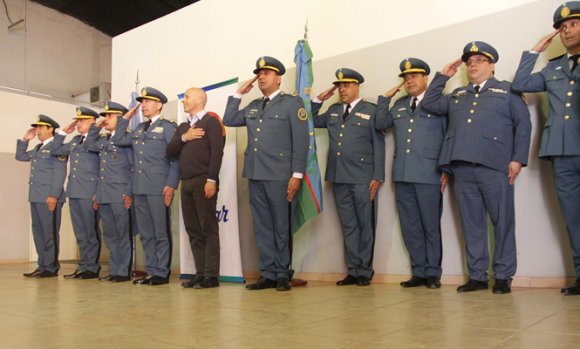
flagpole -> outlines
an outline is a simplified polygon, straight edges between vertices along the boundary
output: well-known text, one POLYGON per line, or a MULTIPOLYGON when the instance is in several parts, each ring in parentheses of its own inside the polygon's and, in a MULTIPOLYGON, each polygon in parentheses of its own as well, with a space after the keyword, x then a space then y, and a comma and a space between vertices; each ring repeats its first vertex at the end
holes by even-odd
MULTIPOLYGON (((146 272, 138 270, 136 264, 137 264, 136 251, 137 253, 136 244, 136 235, 133 233, 135 228, 133 224, 132 225, 134 216, 131 211, 133 208, 132 206, 129 210, 130 218, 130 226, 133 243, 132 246, 133 250, 132 256, 133 254, 133 267, 132 276, 136 278, 148 276, 146 272)), ((139 86, 140 82, 139 77, 139 71, 137 68, 136 74, 136 78, 134 82, 135 84, 135 93, 138 93, 139 86)))

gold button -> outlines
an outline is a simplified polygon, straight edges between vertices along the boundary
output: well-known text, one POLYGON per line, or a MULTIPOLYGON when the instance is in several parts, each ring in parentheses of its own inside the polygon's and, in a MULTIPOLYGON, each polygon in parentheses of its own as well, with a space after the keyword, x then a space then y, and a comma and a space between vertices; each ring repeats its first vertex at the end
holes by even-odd
POLYGON ((409 137, 406 141, 407 143, 411 143, 411 139, 409 137))
POLYGON ((137 171, 140 173, 142 173, 142 170, 137 171))
POLYGON ((343 133, 339 133, 339 137, 343 137, 343 133))
POLYGON ((566 120, 570 119, 570 116, 569 115, 565 115, 564 118, 566 120))
POLYGON ((74 178, 76 178, 76 175, 71 176, 74 178))
POLYGON ((357 126, 360 126, 362 124, 358 123, 357 122, 357 126))
POLYGON ((75 160, 75 163, 78 163, 78 160, 75 160))
POLYGON ((106 160, 101 161, 104 163, 106 163, 106 160))
POLYGON ((431 115, 431 114, 427 114, 427 115, 430 119, 431 115))
POLYGON ((34 159, 33 162, 36 162, 36 159, 34 159))
POLYGON ((568 96, 572 96, 573 93, 572 92, 568 92, 567 95, 568 96))
POLYGON ((33 167, 30 169, 34 170, 36 168, 33 167))
POLYGON ((261 119, 259 119, 259 123, 262 123, 264 121, 261 119))
POLYGON ((474 114, 474 110, 473 109, 469 111, 471 112, 469 113, 474 114))
POLYGON ((395 117, 400 118, 400 115, 399 114, 395 117))
POLYGON ((76 171, 76 168, 73 168, 73 171, 76 171))
POLYGON ((411 150, 410 149, 406 149, 406 154, 410 154, 411 150))
POLYGON ((104 171, 106 169, 102 168, 101 167, 101 171, 104 171))
POLYGON ((341 128, 345 128, 345 125, 343 124, 342 123, 341 128))
POLYGON ((256 131, 259 132, 262 130, 259 128, 257 128, 256 131))
POLYGON ((78 153, 76 153, 77 158, 79 156, 81 155, 78 153))
POLYGON ((339 141, 337 145, 340 146, 343 144, 340 142, 339 141))
POLYGON ((139 163, 142 164, 144 162, 141 160, 139 160, 139 163))
POLYGON ((472 119, 470 118, 466 120, 468 121, 466 122, 471 123, 472 121, 472 119))
POLYGON ((493 140, 497 140, 497 136, 496 138, 494 135, 493 140))
POLYGON ((254 138, 254 141, 257 142, 258 140, 258 138, 254 138))
POLYGON ((364 161, 364 158, 361 158, 360 161, 364 161))
POLYGON ((342 154, 339 152, 337 152, 337 156, 340 156, 342 154))
POLYGON ((138 152, 141 154, 143 154, 143 151, 138 152))
POLYGON ((414 119, 410 119, 410 123, 414 123, 414 119))
POLYGON ((571 103, 566 103, 565 105, 566 107, 570 107, 571 105, 571 103))
POLYGON ((475 94, 475 97, 478 98, 479 96, 479 94, 475 94))
POLYGON ((275 118, 278 118, 278 115, 275 115, 275 118))
POLYGON ((570 85, 574 85, 575 81, 573 80, 571 80, 570 83, 570 85))
POLYGON ((257 152, 259 150, 256 148, 254 148, 254 152, 257 152))
POLYGON ((457 100, 455 100, 454 103, 457 104, 460 102, 457 100))
POLYGON ((105 178, 102 176, 99 178, 102 180, 105 178))
POLYGON ((283 157, 283 153, 280 153, 279 156, 282 157, 283 157))
POLYGON ((142 144, 143 145, 146 143, 143 141, 142 144))
POLYGON ((477 102, 473 102, 473 105, 476 106, 477 104, 477 102))
POLYGON ((412 129, 410 127, 408 130, 409 133, 412 133, 412 129))

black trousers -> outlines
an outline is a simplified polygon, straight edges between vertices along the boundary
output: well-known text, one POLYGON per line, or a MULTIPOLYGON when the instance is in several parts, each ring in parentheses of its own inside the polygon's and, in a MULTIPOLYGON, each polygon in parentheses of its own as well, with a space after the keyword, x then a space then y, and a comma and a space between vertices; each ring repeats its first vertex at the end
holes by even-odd
POLYGON ((219 276, 220 266, 220 247, 218 222, 216 214, 217 192, 211 199, 206 199, 204 189, 207 179, 206 175, 194 177, 181 180, 181 204, 185 228, 188 235, 197 273, 209 277, 215 277, 219 276))

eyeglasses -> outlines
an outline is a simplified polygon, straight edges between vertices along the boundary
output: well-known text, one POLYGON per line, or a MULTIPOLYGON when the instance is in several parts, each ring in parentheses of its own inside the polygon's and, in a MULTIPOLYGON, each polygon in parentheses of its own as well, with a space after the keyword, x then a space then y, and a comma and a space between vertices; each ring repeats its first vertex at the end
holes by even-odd
POLYGON ((481 64, 485 62, 490 63, 490 60, 482 56, 478 55, 476 56, 471 57, 464 63, 468 66, 470 66, 474 64, 481 64))

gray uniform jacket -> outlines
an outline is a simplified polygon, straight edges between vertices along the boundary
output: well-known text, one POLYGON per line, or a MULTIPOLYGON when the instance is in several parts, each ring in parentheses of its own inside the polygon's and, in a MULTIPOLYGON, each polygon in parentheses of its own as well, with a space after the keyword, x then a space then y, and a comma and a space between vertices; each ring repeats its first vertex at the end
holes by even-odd
POLYGON ((322 103, 311 102, 315 128, 327 128, 330 140, 325 181, 349 184, 368 184, 372 179, 384 181, 385 173, 385 148, 384 137, 375 127, 375 104, 360 100, 350 112, 348 118, 343 122, 342 118, 344 108, 342 102, 331 105, 325 113, 319 115, 322 103))
POLYGON ((513 86, 514 90, 525 92, 531 92, 548 91, 549 103, 549 113, 543 131, 539 153, 539 157, 562 156, 580 156, 580 68, 576 68, 573 74, 570 70, 569 61, 567 54, 552 60, 539 72, 531 74, 539 54, 524 52, 514 79, 513 86))
POLYGON ((509 161, 516 161, 526 166, 528 161, 531 127, 530 115, 527 107, 521 96, 517 93, 512 91, 510 83, 492 78, 487 81, 480 92, 476 94, 472 84, 458 88, 445 97, 442 92, 449 78, 438 72, 429 87, 421 103, 423 108, 432 113, 449 116, 448 127, 442 147, 438 163, 441 168, 447 171, 453 161, 464 161, 478 164, 507 173, 509 161))
POLYGON ((67 156, 51 156, 52 141, 44 145, 39 149, 35 148, 27 152, 28 142, 17 140, 17 146, 15 158, 19 161, 31 162, 31 167, 29 181, 29 192, 28 201, 31 203, 44 203, 49 196, 57 198, 60 202, 64 201, 65 193, 63 188, 66 175, 66 170, 67 156))
POLYGON ((294 172, 304 173, 306 169, 309 143, 308 125, 303 102, 299 96, 292 96, 281 92, 269 102, 262 111, 262 104, 263 98, 255 99, 244 108, 239 110, 241 99, 230 96, 228 100, 223 119, 224 126, 247 126, 248 144, 245 152, 244 167, 242 176, 249 179, 258 180, 288 180, 294 172))
POLYGON ((94 125, 92 125, 85 141, 89 150, 99 152, 100 162, 100 174, 98 180, 96 194, 96 201, 101 204, 106 203, 123 202, 123 195, 132 196, 132 187, 131 183, 133 166, 133 155, 131 147, 119 147, 106 135, 99 135, 100 129, 94 125))
POLYGON ((130 120, 119 118, 117 122, 117 130, 111 139, 116 146, 132 146, 134 158, 134 167, 132 192, 136 195, 162 195, 165 185, 177 189, 179 182, 179 161, 175 158, 168 158, 166 155, 166 149, 174 134, 178 126, 173 122, 160 117, 145 130, 147 122, 140 123, 132 133, 124 133, 130 120))
POLYGON ((99 164, 98 153, 89 151, 87 146, 84 142, 80 144, 81 135, 75 135, 69 143, 63 144, 65 136, 59 134, 55 134, 51 154, 54 156, 70 156, 70 166, 67 187, 67 196, 70 198, 87 199, 92 200, 95 195, 98 175, 99 164))
POLYGON ((430 184, 440 184, 441 173, 437 166, 440 150, 447 127, 447 117, 429 113, 422 108, 420 103, 414 113, 410 107, 411 96, 405 96, 397 100, 389 111, 390 97, 379 96, 375 120, 377 130, 384 130, 394 127, 395 147, 392 174, 392 182, 400 182, 430 184))

